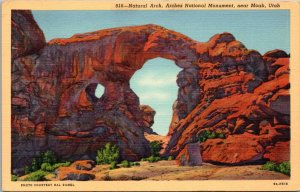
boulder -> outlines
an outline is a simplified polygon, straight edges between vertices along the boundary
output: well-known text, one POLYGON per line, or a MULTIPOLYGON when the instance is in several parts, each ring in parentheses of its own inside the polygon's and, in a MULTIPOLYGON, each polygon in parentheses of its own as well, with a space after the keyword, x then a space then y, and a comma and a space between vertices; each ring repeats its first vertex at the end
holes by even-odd
POLYGON ((140 108, 143 121, 145 127, 144 128, 144 132, 150 134, 155 134, 155 133, 152 129, 151 127, 154 123, 154 117, 156 113, 156 111, 149 106, 147 105, 140 105, 140 108))
POLYGON ((59 167, 55 172, 56 178, 60 180, 71 180, 82 181, 86 181, 95 179, 95 175, 88 171, 82 170, 78 170, 72 167, 59 167))
POLYGON ((176 163, 181 166, 198 166, 202 165, 202 159, 200 151, 200 147, 199 143, 189 143, 191 144, 187 144, 184 149, 180 152, 176 159, 176 163))
POLYGON ((280 163, 288 161, 290 161, 290 142, 286 141, 288 142, 279 142, 277 143, 273 146, 268 146, 266 149, 266 153, 264 154, 264 158, 268 160, 279 164, 280 163))
POLYGON ((217 163, 227 164, 234 165, 238 165, 251 163, 255 163, 262 159, 264 153, 264 149, 261 145, 257 136, 247 133, 240 135, 232 135, 225 139, 209 139, 205 142, 201 143, 201 150, 203 151, 202 156, 204 162, 217 163))
POLYGON ((90 160, 77 160, 79 161, 74 161, 76 162, 72 163, 71 167, 73 167, 78 170, 84 170, 88 171, 94 168, 96 164, 94 161, 90 160))

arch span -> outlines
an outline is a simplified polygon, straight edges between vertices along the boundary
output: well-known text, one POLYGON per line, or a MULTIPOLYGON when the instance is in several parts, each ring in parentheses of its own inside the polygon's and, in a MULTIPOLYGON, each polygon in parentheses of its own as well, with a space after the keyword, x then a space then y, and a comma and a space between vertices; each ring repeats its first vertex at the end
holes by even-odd
MULTIPOLYGON (((66 39, 55 39, 51 41, 42 49, 38 58, 34 60, 35 64, 31 74, 37 81, 37 85, 41 88, 39 94, 44 98, 49 98, 50 105, 45 106, 41 103, 30 115, 38 116, 44 111, 52 111, 44 117, 39 117, 39 121, 47 122, 45 126, 49 137, 47 146, 36 146, 37 149, 49 148, 53 150, 63 158, 67 159, 74 158, 80 158, 86 154, 92 158, 97 150, 107 142, 115 143, 120 147, 122 159, 135 160, 149 155, 149 145, 144 136, 143 128, 144 124, 138 95, 130 88, 130 80, 137 70, 141 69, 147 61, 157 58, 164 58, 172 61, 182 69, 178 76, 177 83, 179 87, 178 96, 172 119, 173 124, 188 114, 199 100, 198 71, 197 61, 198 55, 196 48, 197 42, 181 34, 156 25, 147 25, 109 29, 83 34, 78 34, 66 39), (102 84, 105 90, 101 98, 96 98, 94 92, 98 84, 102 84)), ((160 70, 158 65, 156 70, 160 70)))

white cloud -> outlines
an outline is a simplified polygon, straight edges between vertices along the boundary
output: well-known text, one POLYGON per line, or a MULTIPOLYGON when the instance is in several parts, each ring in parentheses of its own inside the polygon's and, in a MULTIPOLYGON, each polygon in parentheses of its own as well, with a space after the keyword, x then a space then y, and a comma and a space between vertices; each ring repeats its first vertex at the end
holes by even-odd
POLYGON ((137 79, 137 84, 140 86, 144 86, 159 87, 163 87, 172 85, 176 85, 176 76, 170 76, 158 77, 152 74, 147 74, 137 79))
POLYGON ((170 94, 163 91, 159 92, 158 91, 154 92, 143 92, 142 94, 138 94, 139 97, 141 102, 143 103, 144 102, 146 103, 148 101, 156 101, 154 100, 164 101, 169 100, 171 96, 170 94))

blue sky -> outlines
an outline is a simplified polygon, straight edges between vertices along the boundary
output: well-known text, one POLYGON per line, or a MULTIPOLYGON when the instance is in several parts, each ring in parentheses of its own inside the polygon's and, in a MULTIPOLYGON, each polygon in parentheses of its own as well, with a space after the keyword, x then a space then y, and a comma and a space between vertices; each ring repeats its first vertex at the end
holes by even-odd
MULTIPOLYGON (((289 53, 290 49, 290 33, 289 10, 239 11, 190 10, 188 11, 179 10, 173 10, 171 11, 33 11, 34 16, 45 35, 47 41, 56 38, 65 38, 77 33, 82 33, 101 29, 125 26, 149 24, 150 23, 157 24, 184 34, 195 40, 202 42, 206 42, 210 37, 217 33, 228 32, 232 33, 237 39, 244 43, 247 48, 257 50, 263 54, 267 51, 278 48, 282 49, 289 53)), ((163 59, 155 59, 147 62, 141 70, 137 71, 130 83, 133 89, 140 98, 141 103, 151 105, 157 112, 155 119, 154 130, 161 134, 166 134, 168 129, 171 118, 171 108, 173 103, 177 96, 176 76, 180 69, 171 61, 163 59)))

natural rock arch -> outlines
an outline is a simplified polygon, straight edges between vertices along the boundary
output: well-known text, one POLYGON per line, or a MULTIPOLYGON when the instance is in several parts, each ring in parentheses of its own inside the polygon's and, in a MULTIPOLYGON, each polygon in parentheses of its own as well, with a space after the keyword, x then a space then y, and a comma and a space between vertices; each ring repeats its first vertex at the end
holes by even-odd
POLYGON ((262 56, 257 51, 249 50, 229 33, 216 34, 206 43, 197 42, 181 34, 156 25, 150 25, 116 28, 75 35, 70 38, 52 40, 46 45, 42 32, 34 21, 30 11, 12 11, 12 18, 12 118, 12 169, 19 168, 29 164, 34 156, 50 148, 61 157, 69 160, 94 158, 96 151, 108 141, 120 146, 122 159, 135 160, 149 155, 149 145, 143 134, 145 125, 143 121, 138 97, 130 88, 129 81, 135 71, 141 68, 147 60, 160 57, 172 60, 183 69, 178 76, 179 94, 174 110, 173 118, 168 135, 170 140, 163 154, 176 157, 188 143, 196 142, 199 135, 205 130, 224 131, 227 137, 224 141, 210 140, 201 144, 203 159, 208 162, 215 162, 233 164, 248 163, 265 158, 280 162, 289 160, 289 139, 290 112, 288 108, 281 110, 280 105, 289 106, 289 55, 280 50, 271 51, 262 56), (106 87, 102 98, 93 98, 93 92, 97 83, 106 87), (275 154, 282 150, 284 154, 277 158, 275 154), (232 159, 233 154, 239 154, 239 158, 232 159), (24 22, 33 27, 29 31, 24 22), (243 144, 243 148, 240 147, 240 140, 243 144), (33 40, 28 42, 23 39, 33 40))
MULTIPOLYGON (((75 35, 67 39, 55 39, 49 42, 47 46, 42 49, 34 64, 32 74, 37 83, 41 97, 49 98, 46 103, 39 102, 35 110, 30 115, 34 117, 39 117, 39 122, 46 122, 43 128, 47 133, 46 137, 48 141, 47 145, 39 144, 35 148, 41 149, 49 148, 67 159, 77 159, 87 155, 92 158, 96 150, 108 142, 117 143, 121 148, 121 154, 124 159, 135 160, 149 154, 149 146, 143 135, 143 124, 138 96, 130 88, 129 81, 133 74, 144 65, 147 60, 160 57, 174 61, 179 67, 183 68, 179 75, 183 83, 185 78, 193 77, 194 84, 197 84, 197 65, 193 65, 197 62, 197 54, 195 48, 195 41, 179 33, 154 25, 117 28, 82 34, 75 35), (105 86, 105 91, 102 97, 98 99, 93 95, 98 84, 105 86), (47 111, 47 117, 42 117, 38 114, 47 111)), ((178 116, 182 117, 189 113, 192 105, 197 105, 198 99, 189 99, 190 93, 182 90, 183 94, 178 98, 178 116)), ((180 85, 180 89, 190 86, 188 82, 180 85)))
POLYGON ((153 134, 157 133, 164 136, 168 133, 173 113, 172 106, 176 107, 177 99, 180 98, 182 102, 186 102, 182 100, 182 95, 178 95, 179 86, 182 80, 177 78, 184 69, 179 67, 175 64, 173 60, 166 59, 159 57, 153 59, 147 60, 141 69, 137 70, 130 80, 130 85, 132 90, 138 95, 141 105, 142 111, 145 111, 144 115, 144 119, 150 123, 147 123, 149 128, 145 129, 147 133, 151 133, 153 134))
MULTIPOLYGON (((85 84, 79 88, 86 88, 89 84, 98 83, 102 84, 106 90, 105 94, 108 94, 115 99, 122 98, 123 92, 130 92, 128 85, 129 80, 136 71, 141 68, 147 60, 159 57, 172 60, 180 67, 184 69, 180 76, 186 76, 183 74, 188 73, 197 79, 197 66, 193 64, 197 62, 197 54, 195 50, 195 41, 183 35, 156 25, 147 25, 143 26, 111 29, 91 33, 75 35, 68 39, 57 39, 50 41, 49 46, 44 49, 33 74, 37 77, 42 77, 46 74, 50 73, 57 76, 61 79, 72 79, 78 82, 85 84)), ((60 115, 65 116, 67 112, 72 110, 70 102, 75 103, 73 99, 70 100, 70 95, 74 95, 80 91, 76 88, 63 91, 60 103, 60 115)), ((68 87, 70 82, 64 82, 61 86, 68 87)), ((84 96, 81 96, 78 102, 82 102, 84 96)), ((188 108, 186 114, 192 109, 188 108)))

